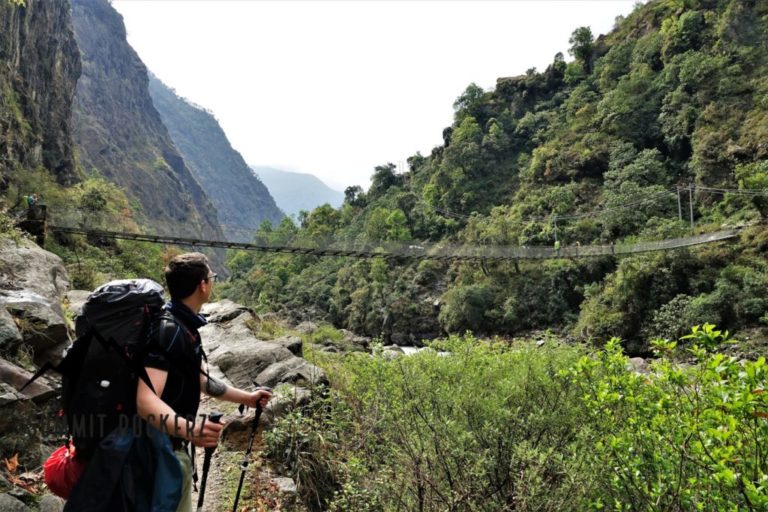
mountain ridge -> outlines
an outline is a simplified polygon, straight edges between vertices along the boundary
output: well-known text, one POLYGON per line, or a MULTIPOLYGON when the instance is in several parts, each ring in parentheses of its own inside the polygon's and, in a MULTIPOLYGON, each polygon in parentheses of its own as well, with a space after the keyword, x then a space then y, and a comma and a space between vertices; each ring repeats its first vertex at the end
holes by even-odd
POLYGON ((329 186, 319 178, 309 173, 285 170, 270 166, 258 166, 249 164, 251 171, 260 178, 270 191, 278 205, 289 215, 297 216, 302 211, 310 211, 319 206, 326 203, 338 208, 343 202, 344 196, 343 192, 337 191, 329 186))
POLYGON ((285 216, 276 204, 267 187, 255 177, 239 153, 232 147, 220 125, 213 115, 201 107, 181 97, 150 72, 149 81, 149 91, 153 102, 174 143, 190 167, 197 180, 206 191, 217 211, 217 218, 229 241, 250 241, 255 231, 264 220, 277 224, 285 216))

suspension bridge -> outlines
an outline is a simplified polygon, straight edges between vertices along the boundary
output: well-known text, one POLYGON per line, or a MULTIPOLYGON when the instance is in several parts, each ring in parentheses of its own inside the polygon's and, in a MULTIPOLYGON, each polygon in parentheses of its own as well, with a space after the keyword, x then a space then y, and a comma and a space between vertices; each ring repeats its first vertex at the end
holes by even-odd
POLYGON ((83 235, 99 238, 106 238, 182 246, 219 248, 326 257, 378 258, 394 260, 426 260, 491 262, 496 261, 556 259, 630 255, 647 252, 666 251, 718 242, 738 237, 741 228, 733 228, 692 236, 631 244, 589 245, 575 245, 562 247, 481 245, 431 244, 414 242, 394 244, 390 242, 370 243, 349 247, 335 246, 315 247, 292 245, 278 245, 209 240, 171 236, 157 235, 63 226, 49 225, 48 232, 83 235))
MULTIPOLYGON (((653 241, 597 245, 565 245, 558 242, 553 246, 525 246, 435 243, 413 241, 407 242, 375 241, 334 242, 318 245, 311 242, 284 245, 261 242, 256 238, 254 242, 239 242, 105 229, 89 225, 83 215, 72 217, 73 210, 48 212, 48 218, 54 222, 46 223, 44 209, 42 222, 48 232, 106 239, 116 239, 199 248, 205 247, 325 257, 380 258, 392 260, 424 260, 488 262, 505 261, 583 258, 606 256, 623 256, 648 252, 667 251, 720 242, 738 237, 741 230, 747 226, 733 227, 705 233, 653 241)), ((536 218, 535 220, 552 222, 557 241, 557 222, 598 216, 617 210, 634 208, 677 197, 679 221, 683 219, 681 204, 681 191, 686 191, 690 201, 691 225, 693 229, 693 192, 723 195, 727 194, 751 196, 768 195, 767 190, 721 189, 692 186, 688 188, 662 191, 634 203, 577 214, 565 215, 553 215, 549 218, 536 218)), ((99 219, 94 223, 100 226, 120 226, 119 219, 99 219)), ((252 239, 256 229, 248 228, 244 233, 244 238, 252 239)), ((231 232, 239 227, 225 226, 231 232)))

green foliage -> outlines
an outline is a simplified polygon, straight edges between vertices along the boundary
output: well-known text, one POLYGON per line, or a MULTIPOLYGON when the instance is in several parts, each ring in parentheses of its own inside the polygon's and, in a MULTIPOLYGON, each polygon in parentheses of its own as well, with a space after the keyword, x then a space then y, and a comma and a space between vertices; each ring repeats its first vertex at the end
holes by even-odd
POLYGON ((683 336, 680 340, 691 340, 697 345, 708 351, 713 351, 724 342, 728 341, 729 337, 728 331, 723 332, 719 330, 716 330, 713 324, 706 323, 702 326, 697 325, 693 327, 690 334, 683 336))
POLYGON ((575 57, 584 67, 588 72, 590 69, 592 56, 594 49, 594 38, 592 33, 590 27, 578 27, 572 34, 569 40, 569 45, 570 43, 569 53, 575 57))
MULTIPOLYGON (((651 373, 644 375, 631 371, 618 339, 614 339, 595 357, 584 357, 569 373, 572 382, 581 388, 583 404, 588 408, 583 420, 591 425, 587 435, 593 447, 588 457, 592 468, 610 468, 596 479, 596 497, 591 505, 596 509, 653 511, 662 510, 761 510, 768 506, 768 471, 764 456, 768 431, 765 390, 768 378, 764 359, 739 362, 735 358, 694 349, 699 364, 682 369, 663 359, 653 364, 651 373)), ((710 326, 695 331, 692 336, 698 339, 719 340, 724 336, 710 326)), ((674 348, 672 343, 656 343, 659 348, 674 348)))
MULTIPOLYGON (((344 506, 354 502, 353 510, 498 510, 508 506, 518 510, 552 510, 575 507, 584 502, 584 492, 592 476, 582 468, 583 452, 578 449, 579 409, 576 387, 556 375, 576 361, 580 351, 555 344, 539 348, 524 343, 513 349, 501 343, 482 342, 470 336, 449 338, 434 348, 451 352, 447 358, 430 349, 411 357, 394 360, 357 353, 325 364, 336 387, 334 398, 321 413, 304 419, 313 426, 301 431, 302 449, 292 449, 285 440, 271 438, 269 450, 285 463, 316 467, 319 459, 326 470, 324 478, 313 478, 319 485, 301 490, 308 497, 327 496, 329 486, 337 489, 330 506, 331 510, 351 510, 344 506)), ((291 418, 277 426, 281 433, 292 428, 296 420, 291 418)), ((316 510, 318 503, 310 499, 307 503, 316 510)))

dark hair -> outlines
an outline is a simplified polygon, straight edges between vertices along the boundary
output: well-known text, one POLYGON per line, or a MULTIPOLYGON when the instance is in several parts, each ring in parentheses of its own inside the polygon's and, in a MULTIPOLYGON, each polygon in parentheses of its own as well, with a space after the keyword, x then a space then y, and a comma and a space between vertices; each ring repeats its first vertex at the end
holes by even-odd
POLYGON ((174 257, 168 264, 165 269, 165 278, 172 300, 180 300, 188 297, 194 293, 200 282, 208 278, 210 269, 207 257, 203 254, 199 253, 186 253, 174 257))

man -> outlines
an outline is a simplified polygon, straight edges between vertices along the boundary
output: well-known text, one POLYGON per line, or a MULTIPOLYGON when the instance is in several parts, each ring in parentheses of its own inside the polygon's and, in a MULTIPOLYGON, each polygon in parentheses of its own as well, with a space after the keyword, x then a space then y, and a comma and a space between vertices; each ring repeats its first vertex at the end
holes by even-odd
POLYGON ((188 512, 192 510, 191 486, 192 482, 192 463, 188 448, 189 444, 200 447, 217 447, 222 425, 202 420, 197 414, 201 391, 212 397, 253 407, 258 404, 265 406, 271 397, 269 390, 261 389, 251 392, 229 387, 203 372, 201 339, 198 329, 207 323, 199 313, 202 307, 210 298, 216 276, 211 270, 205 255, 198 253, 188 253, 174 257, 165 269, 165 277, 172 301, 165 307, 174 316, 175 328, 165 329, 159 334, 157 346, 149 350, 144 363, 154 391, 140 380, 137 391, 137 413, 150 424, 164 432, 168 432, 176 455, 181 466, 184 481, 178 511, 188 512))

